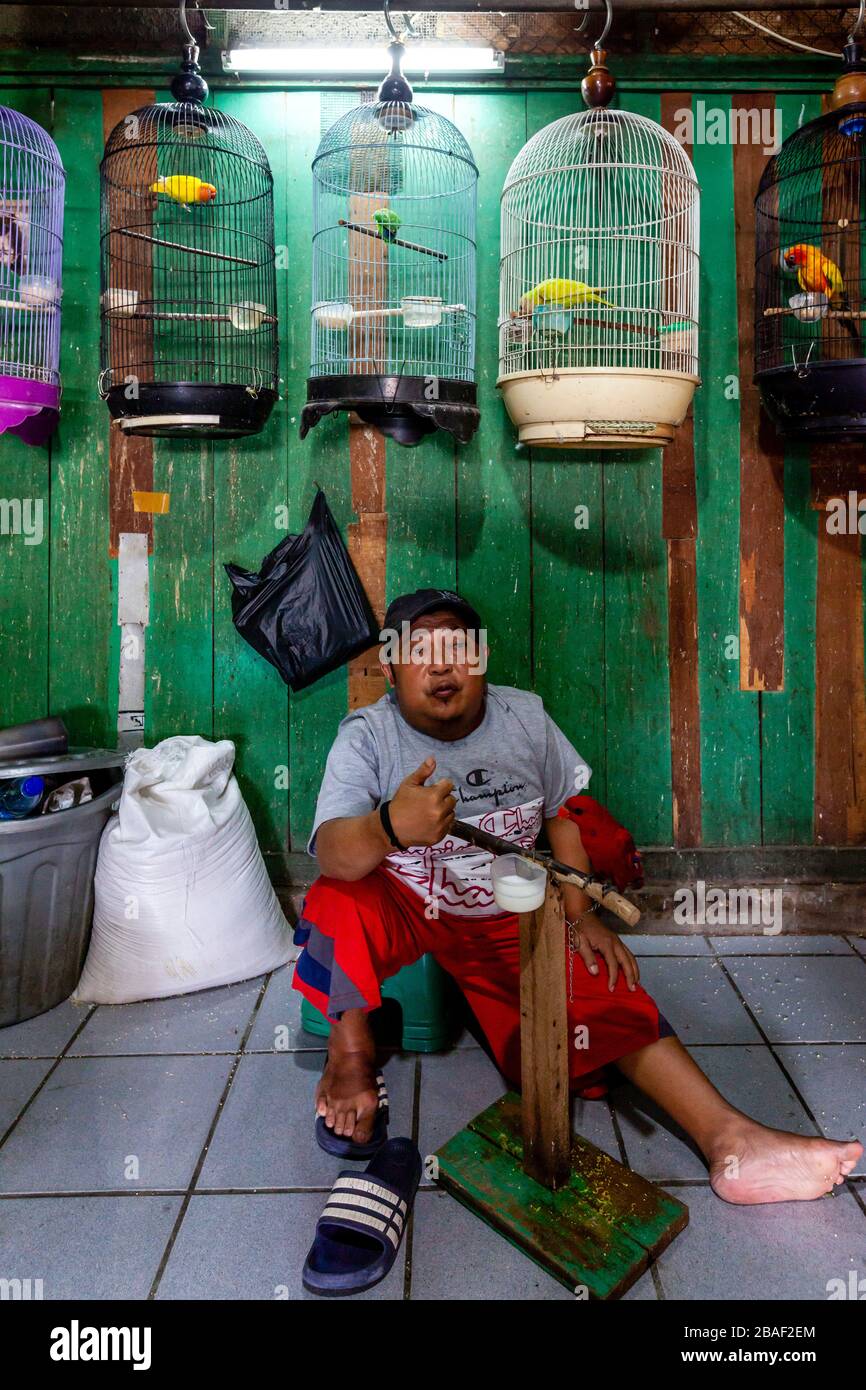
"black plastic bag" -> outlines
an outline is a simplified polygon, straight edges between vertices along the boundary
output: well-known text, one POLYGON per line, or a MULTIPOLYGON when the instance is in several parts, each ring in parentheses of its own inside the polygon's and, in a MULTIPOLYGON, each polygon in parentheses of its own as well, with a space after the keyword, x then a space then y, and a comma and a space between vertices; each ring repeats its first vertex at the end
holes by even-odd
POLYGON ((278 670, 293 691, 300 691, 378 641, 379 628, 323 493, 319 488, 305 530, 299 535, 288 535, 264 560, 259 573, 248 572, 233 564, 224 565, 233 586, 232 605, 234 626, 247 642, 278 670))

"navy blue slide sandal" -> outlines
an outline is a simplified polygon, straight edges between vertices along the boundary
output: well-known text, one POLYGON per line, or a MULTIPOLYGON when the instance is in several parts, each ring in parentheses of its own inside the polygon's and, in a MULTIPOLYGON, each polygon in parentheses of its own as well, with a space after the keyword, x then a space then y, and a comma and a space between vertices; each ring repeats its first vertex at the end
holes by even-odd
POLYGON ((335 1134, 333 1130, 326 1125, 323 1117, 317 1117, 315 1127, 316 1140, 320 1148, 331 1156, 356 1160, 371 1158, 387 1140, 388 1120, 388 1099, 383 1072, 378 1072, 376 1078, 379 1102, 379 1107, 370 1139, 364 1144, 357 1143, 352 1139, 335 1134))
POLYGON ((315 1238, 304 1265, 302 1280, 305 1289, 316 1294, 335 1297, 346 1296, 371 1288, 386 1276, 394 1264, 421 1177, 421 1156, 417 1147, 409 1138, 396 1138, 385 1142, 363 1172, 348 1169, 339 1174, 317 1225, 315 1238))

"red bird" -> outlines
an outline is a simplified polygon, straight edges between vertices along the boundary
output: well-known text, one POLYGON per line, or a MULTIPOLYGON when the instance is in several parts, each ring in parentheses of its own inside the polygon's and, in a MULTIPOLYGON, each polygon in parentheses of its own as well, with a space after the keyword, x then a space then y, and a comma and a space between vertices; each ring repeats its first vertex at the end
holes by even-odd
POLYGON ((641 887, 644 881, 642 860, 632 836, 610 813, 603 805, 590 796, 582 794, 568 799, 558 812, 559 816, 573 820, 579 827, 583 844, 591 863, 593 873, 613 882, 620 892, 630 887, 641 887))

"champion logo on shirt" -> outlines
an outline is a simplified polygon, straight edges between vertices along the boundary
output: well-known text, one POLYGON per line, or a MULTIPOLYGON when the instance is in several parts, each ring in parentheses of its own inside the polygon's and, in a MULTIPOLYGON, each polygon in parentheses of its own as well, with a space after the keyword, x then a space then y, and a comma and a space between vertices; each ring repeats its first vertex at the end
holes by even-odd
POLYGON ((461 803, 466 804, 481 801, 488 802, 492 800, 495 806, 499 807, 503 798, 526 790, 527 783, 523 781, 514 781, 507 779, 500 785, 491 787, 492 774, 483 769, 475 769, 467 775, 464 782, 477 791, 469 791, 461 784, 457 785, 456 792, 461 803))

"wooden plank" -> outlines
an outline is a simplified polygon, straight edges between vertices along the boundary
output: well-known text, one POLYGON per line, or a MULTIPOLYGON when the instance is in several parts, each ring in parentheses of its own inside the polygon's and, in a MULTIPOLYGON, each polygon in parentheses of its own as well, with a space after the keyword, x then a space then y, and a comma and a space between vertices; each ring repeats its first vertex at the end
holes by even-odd
MULTIPOLYGON (((693 846, 701 843, 701 811, 700 720, 698 674, 696 537, 697 531, 693 408, 663 453, 662 532, 667 542, 668 610, 668 645, 671 753, 672 835, 674 845, 693 846)), ((660 102, 660 122, 672 134, 681 128, 681 112, 691 109, 691 96, 686 92, 663 93, 660 102)), ((691 143, 683 145, 691 158, 691 143)))
POLYGON ((481 422, 473 441, 458 450, 458 533, 457 576, 459 589, 477 608, 490 636, 490 679, 525 688, 532 686, 532 648, 530 518, 530 484, 526 453, 517 449, 516 436, 495 387, 498 370, 497 314, 499 271, 499 199, 508 167, 526 140, 526 101, 524 92, 481 94, 459 92, 455 100, 455 122, 468 141, 482 175, 479 180, 477 278, 479 311, 476 358, 481 422))
MULTIPOLYGON (((48 670, 49 644, 50 444, 36 449, 8 433, 0 438, 0 609, 0 727, 50 714, 48 670)), ((34 120, 47 129, 51 129, 51 94, 48 88, 9 88, 3 90, 2 103, 34 120)), ((62 341, 61 374, 64 368, 65 333, 62 341)))
MULTIPOLYGON (((606 451, 604 464, 605 666, 607 805, 628 827, 639 844, 670 844, 673 834, 671 778, 670 694, 667 643, 668 639, 667 550, 662 533, 662 451, 656 448, 631 451, 606 451)), ((659 95, 629 92, 621 95, 620 104, 625 109, 658 121, 661 115, 659 95)))
POLYGON ((569 1037, 566 995, 565 925, 562 898, 558 887, 548 879, 544 905, 535 912, 519 914, 522 1125, 525 1172, 550 1190, 563 1186, 570 1174, 569 1037))
MULTIPOLYGON (((591 793, 604 802, 606 795, 604 570, 604 524, 603 465, 601 452, 533 448, 529 453, 531 481, 532 614, 534 690, 543 698, 545 708, 592 768, 591 793)), ((573 113, 577 103, 574 91, 528 91, 527 96, 527 138, 551 122, 573 113)))
MULTIPOLYGON (((292 259, 288 269, 278 273, 282 341, 284 345, 283 387, 289 418, 287 449, 289 481, 289 527, 294 533, 304 528, 315 496, 314 480, 319 480, 326 491, 329 505, 345 536, 348 523, 353 520, 350 465, 346 440, 346 421, 343 415, 325 417, 302 443, 297 435, 298 423, 305 398, 310 359, 311 262, 312 252, 311 164, 320 138, 320 101, 317 93, 287 92, 285 111, 289 134, 286 202, 285 239, 292 259)), ((336 734, 338 723, 348 710, 347 668, 341 668, 290 698, 289 756, 291 788, 290 823, 292 849, 303 850, 308 836, 327 754, 336 734)))
POLYGON ((679 846, 698 846, 701 842, 701 757, 698 694, 698 632, 695 540, 689 537, 668 540, 668 649, 671 720, 672 818, 673 844, 679 846))
MULTIPOLYGON (((126 436, 117 424, 111 423, 109 439, 110 554, 116 558, 118 553, 118 538, 121 533, 147 533, 149 552, 153 551, 153 524, 151 516, 135 512, 132 492, 153 490, 154 441, 147 437, 126 436)), ((153 89, 110 88, 102 91, 103 142, 107 141, 115 126, 133 111, 156 100, 153 89)), ((112 286, 137 291, 140 299, 149 299, 152 295, 151 252, 143 242, 136 252, 137 279, 133 282, 120 284, 118 265, 129 257, 129 249, 121 244, 123 238, 111 237, 111 254, 115 259, 112 286)), ((146 322, 133 320, 122 325, 123 340, 137 360, 147 360, 152 354, 145 346, 141 336, 148 332, 146 322)), ((153 180, 158 175, 155 148, 136 159, 136 182, 144 182, 148 166, 153 180)), ((110 365, 115 369, 122 364, 116 341, 110 365)), ((118 178, 119 170, 115 167, 113 177, 118 178)))
MULTIPOLYGON (((818 530, 817 596, 815 642, 816 678, 815 733, 815 841, 819 844, 861 843, 866 837, 866 674, 864 670, 863 587, 860 533, 840 535, 828 534, 825 516, 820 516, 818 530)), ((857 469, 859 445, 824 445, 812 447, 812 460, 819 466, 837 465, 844 476, 847 467, 857 469)))
MULTIPOLYGON (((457 588, 457 516, 456 511, 457 459, 463 449, 448 432, 439 431, 423 438, 415 448, 407 449, 390 440, 386 440, 386 476, 387 546, 385 588, 387 602, 397 595, 422 587, 439 587, 453 589, 457 588)), ((425 106, 455 122, 455 99, 453 93, 425 93, 420 99, 425 106)))
POLYGON ((571 1177, 567 1185, 554 1192, 531 1179, 523 1170, 519 1097, 510 1092, 469 1124, 437 1152, 439 1182, 481 1218, 579 1296, 595 1300, 620 1298, 645 1270, 650 1256, 659 1254, 688 1222, 688 1210, 683 1204, 626 1169, 586 1141, 574 1136, 571 1177))
MULTIPOLYGON (((809 450, 801 444, 789 443, 784 448, 784 689, 761 695, 762 783, 762 832, 765 843, 810 843, 813 837, 814 762, 815 636, 818 519, 809 504, 809 450)), ((784 138, 792 133, 800 120, 809 121, 819 114, 819 97, 781 94, 775 99, 784 138)))
MULTIPOLYGON (((754 369, 755 222, 754 199, 767 157, 760 143, 739 140, 733 147, 739 361, 740 419, 740 689, 755 691, 776 691, 784 689, 784 535, 783 446, 766 414, 761 411, 759 392, 752 380, 754 369)), ((731 97, 733 111, 774 112, 775 104, 773 94, 752 92, 731 97)))
MULTIPOLYGON (((694 406, 696 479, 699 502, 697 549, 699 676, 701 731, 702 829, 704 844, 748 844, 760 841, 760 752, 757 695, 739 690, 739 543, 740 421, 736 388, 740 368, 737 340, 737 298, 735 248, 731 230, 733 199, 733 166, 731 145, 700 142, 694 148, 694 162, 701 190, 701 336, 704 344, 703 385, 697 393, 694 406)), ((716 92, 704 97, 708 105, 727 112, 730 101, 716 92)))
POLYGON ((78 88, 57 92, 53 135, 70 176, 67 181, 64 246, 63 350, 63 406, 60 426, 51 446, 50 704, 52 713, 65 718, 72 742, 100 746, 116 743, 117 666, 110 661, 116 633, 108 523, 108 416, 96 393, 99 364, 99 271, 97 249, 99 234, 99 164, 104 143, 101 93, 78 88))
MULTIPOLYGON (((688 1223, 688 1209, 684 1204, 658 1186, 622 1164, 578 1134, 571 1134, 572 1167, 572 1187, 594 1206, 600 1219, 615 1223, 646 1251, 656 1254, 688 1223)), ((468 1128, 522 1159, 521 1096, 510 1090, 471 1121, 468 1128)))
MULTIPOLYGON (((288 691, 278 672, 249 646, 234 629, 231 616, 231 588, 221 565, 229 560, 254 570, 283 537, 288 496, 288 441, 291 415, 300 412, 282 393, 267 424, 259 435, 213 443, 213 527, 216 543, 213 559, 213 635, 214 737, 233 739, 237 749, 236 771, 266 859, 275 876, 282 873, 288 846, 288 691)), ((297 140, 297 164, 303 160, 306 120, 297 100, 279 92, 218 93, 218 108, 247 125, 264 145, 274 177, 276 243, 282 248, 277 279, 281 377, 285 377, 291 317, 309 311, 309 298, 303 308, 289 294, 290 280, 307 287, 306 260, 288 229, 289 199, 297 199, 297 169, 289 173, 288 143, 297 140), (287 271, 287 247, 291 247, 291 271, 287 271)), ((201 461, 191 459, 188 483, 196 504, 207 510, 201 461)), ((197 555, 202 582, 206 584, 208 559, 205 543, 197 555)), ((210 633, 205 629, 202 651, 205 656, 210 633)))
MULTIPOLYGON (((350 556, 378 621, 381 627, 385 609, 386 565, 388 518, 385 509, 386 456, 385 441, 380 432, 355 417, 349 423, 349 453, 353 508, 359 520, 349 525, 347 543, 350 556)), ((377 642, 350 661, 348 669, 348 707, 354 709, 372 703, 385 693, 386 681, 378 661, 379 646, 377 642)))
MULTIPOLYGON (((222 571, 216 571, 214 553, 214 442, 191 439, 154 439, 151 464, 153 487, 170 495, 168 514, 149 518, 156 537, 151 572, 151 625, 148 631, 148 678, 146 688, 146 724, 149 742, 174 735, 195 733, 207 738, 214 738, 214 586, 228 583, 222 571)), ((172 101, 170 91, 155 93, 156 101, 172 101)), ((243 762, 239 760, 239 775, 244 776, 243 762)), ((253 459, 245 467, 258 468, 253 459)))

